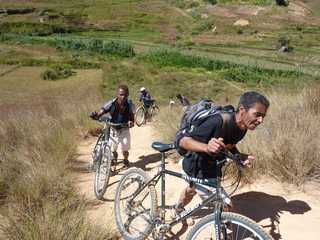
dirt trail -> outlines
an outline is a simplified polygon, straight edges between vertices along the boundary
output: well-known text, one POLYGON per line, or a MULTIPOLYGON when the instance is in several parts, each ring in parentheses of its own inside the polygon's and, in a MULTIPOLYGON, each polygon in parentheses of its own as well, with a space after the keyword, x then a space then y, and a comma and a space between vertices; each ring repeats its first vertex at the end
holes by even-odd
MULTIPOLYGON (((262 179, 255 183, 238 190, 234 195, 233 200, 236 211, 249 217, 256 221, 272 234, 274 239, 288 239, 292 240, 309 239, 319 239, 320 213, 320 193, 316 186, 307 185, 304 192, 297 190, 291 186, 285 186, 270 180, 262 179)), ((113 199, 117 183, 124 170, 121 163, 118 164, 119 174, 110 178, 109 187, 105 195, 105 201, 96 200, 93 191, 93 183, 94 173, 85 171, 91 160, 90 152, 96 139, 91 138, 80 143, 79 150, 78 165, 80 171, 76 174, 78 191, 86 197, 90 202, 87 213, 92 222, 110 228, 110 230, 117 232, 114 219, 114 203, 113 199)), ((157 139, 154 134, 151 125, 133 128, 131 133, 133 138, 130 159, 132 162, 132 166, 139 167, 147 171, 151 174, 156 170, 159 163, 159 154, 150 147, 152 141, 157 139)), ((172 204, 177 200, 180 191, 186 183, 182 181, 167 177, 167 203, 172 204)), ((190 229, 185 229, 178 226, 174 231, 176 235, 174 239, 183 239, 185 235, 190 229)), ((168 163, 168 169, 179 170, 180 168, 178 164, 168 163)), ((198 200, 196 198, 194 205, 198 200)))

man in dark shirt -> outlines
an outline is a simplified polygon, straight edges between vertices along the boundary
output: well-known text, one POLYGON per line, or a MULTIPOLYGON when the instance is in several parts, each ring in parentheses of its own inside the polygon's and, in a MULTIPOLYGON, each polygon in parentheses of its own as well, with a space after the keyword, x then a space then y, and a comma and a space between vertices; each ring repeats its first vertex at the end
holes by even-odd
MULTIPOLYGON (((178 141, 179 146, 189 152, 183 160, 182 164, 184 172, 189 176, 202 179, 211 179, 221 175, 221 169, 216 167, 216 161, 222 158, 221 151, 227 149, 233 153, 239 153, 236 145, 245 135, 248 129, 253 130, 262 123, 269 107, 269 101, 262 94, 252 91, 243 94, 240 98, 238 106, 235 113, 227 113, 217 114, 210 117, 201 122, 193 124, 178 141)), ((177 211, 181 211, 191 200, 197 191, 203 199, 210 194, 210 189, 195 189, 194 185, 189 185, 181 194, 178 204, 176 206, 177 211)), ((241 154, 244 166, 249 166, 251 161, 255 159, 253 155, 241 154)))
MULTIPOLYGON (((91 116, 96 119, 100 118, 103 114, 109 114, 111 118, 111 123, 127 123, 129 127, 134 127, 134 122, 133 105, 132 101, 128 99, 129 93, 128 87, 125 85, 119 85, 117 92, 117 96, 115 99, 111 100, 104 104, 104 105, 98 113, 96 112, 92 113, 91 116)), ((117 129, 111 128, 111 133, 116 142, 113 142, 112 147, 114 162, 116 162, 118 157, 117 149, 119 144, 121 145, 123 155, 124 159, 124 163, 127 167, 129 164, 128 158, 129 156, 129 152, 131 144, 131 137, 130 132, 128 128, 123 128, 117 129)))

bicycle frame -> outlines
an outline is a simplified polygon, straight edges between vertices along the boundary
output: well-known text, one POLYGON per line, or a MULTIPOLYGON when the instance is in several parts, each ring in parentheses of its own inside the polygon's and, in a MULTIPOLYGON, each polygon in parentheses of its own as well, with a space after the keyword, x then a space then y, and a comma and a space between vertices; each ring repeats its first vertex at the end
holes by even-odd
MULTIPOLYGON (((132 197, 133 200, 145 187, 151 184, 156 185, 161 178, 161 209, 165 209, 166 205, 165 204, 165 191, 166 187, 165 182, 165 174, 172 176, 194 182, 195 184, 199 184, 216 188, 216 192, 211 194, 210 196, 194 207, 183 212, 178 217, 171 221, 168 225, 170 228, 174 226, 180 222, 186 220, 186 219, 200 210, 206 205, 211 202, 215 202, 215 207, 213 212, 216 217, 216 222, 215 226, 216 230, 216 239, 220 239, 221 228, 220 224, 221 220, 221 215, 224 205, 224 201, 222 197, 222 193, 225 192, 220 184, 220 177, 214 182, 210 182, 207 180, 203 180, 195 178, 190 177, 185 174, 179 173, 169 170, 165 169, 165 154, 163 151, 161 154, 161 164, 158 173, 154 176, 139 189, 132 197)), ((165 218, 165 212, 162 212, 160 217, 163 222, 165 218)))

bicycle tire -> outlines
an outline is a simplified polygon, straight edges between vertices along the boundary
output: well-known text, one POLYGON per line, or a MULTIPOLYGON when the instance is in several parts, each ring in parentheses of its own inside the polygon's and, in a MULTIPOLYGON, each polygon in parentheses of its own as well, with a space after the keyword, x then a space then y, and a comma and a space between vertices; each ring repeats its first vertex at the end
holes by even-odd
POLYGON ((140 126, 145 123, 145 110, 143 106, 141 106, 136 110, 135 117, 135 121, 137 126, 140 126))
POLYGON ((101 157, 98 162, 97 165, 95 173, 94 186, 94 192, 97 199, 102 200, 105 193, 106 192, 110 176, 111 162, 112 158, 111 157, 111 150, 109 146, 107 145, 106 144, 103 148, 102 152, 101 157))
POLYGON ((100 134, 92 151, 92 157, 93 165, 94 165, 98 162, 100 157, 101 157, 101 148, 103 141, 103 136, 104 138, 103 134, 100 134))
POLYGON ((153 121, 157 120, 158 115, 160 111, 159 107, 156 105, 155 105, 151 108, 150 117, 151 115, 151 120, 153 121))
MULTIPOLYGON (((264 231, 259 225, 252 220, 246 217, 239 214, 228 212, 223 212, 221 216, 221 222, 228 227, 226 227, 226 236, 221 236, 221 240, 234 239, 232 240, 249 239, 272 240, 271 236, 264 231), (241 238, 237 238, 237 237, 241 235, 241 238), (236 228, 232 226, 237 226, 236 228), (251 235, 247 234, 251 233, 251 235)), ((188 234, 186 240, 207 239, 212 239, 212 240, 216 239, 214 230, 215 216, 212 214, 205 217, 194 226, 188 234), (204 237, 209 235, 209 238, 204 237), (205 228, 208 227, 208 229, 205 228)))
POLYGON ((141 240, 146 238, 153 230, 155 222, 157 205, 157 197, 155 188, 152 184, 146 187, 133 199, 132 198, 134 193, 140 190, 141 186, 149 180, 149 178, 143 170, 136 168, 130 168, 121 178, 116 190, 114 207, 116 224, 123 238, 127 240, 141 240), (129 201, 133 201, 131 205, 129 205, 129 201), (133 226, 130 224, 136 224, 139 226, 133 226), (132 187, 133 191, 128 188, 132 187), (142 225, 145 221, 146 225, 142 225))

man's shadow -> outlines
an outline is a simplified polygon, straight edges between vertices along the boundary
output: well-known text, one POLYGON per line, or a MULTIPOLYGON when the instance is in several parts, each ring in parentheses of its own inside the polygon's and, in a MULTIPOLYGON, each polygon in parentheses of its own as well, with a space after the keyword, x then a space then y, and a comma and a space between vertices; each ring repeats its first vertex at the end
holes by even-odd
POLYGON ((259 222, 265 219, 270 219, 271 224, 263 227, 270 227, 270 235, 276 240, 281 239, 281 235, 278 229, 280 222, 280 215, 285 211, 286 211, 292 214, 303 214, 312 208, 305 202, 300 200, 296 200, 288 201, 280 196, 272 195, 261 192, 252 191, 235 195, 232 197, 233 209, 232 211, 241 214, 250 218, 256 222, 259 222))

